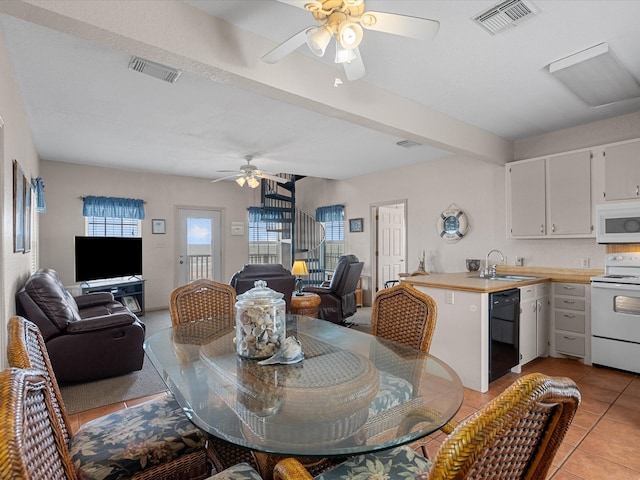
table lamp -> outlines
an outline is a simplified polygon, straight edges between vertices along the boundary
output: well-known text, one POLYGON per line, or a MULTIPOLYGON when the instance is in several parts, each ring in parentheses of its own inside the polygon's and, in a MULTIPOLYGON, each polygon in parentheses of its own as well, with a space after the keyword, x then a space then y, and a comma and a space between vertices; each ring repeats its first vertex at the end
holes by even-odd
POLYGON ((304 294, 300 291, 300 281, 301 283, 300 275, 308 275, 309 273, 306 262, 303 260, 295 260, 292 269, 292 274, 296 276, 296 296, 300 296, 304 294))

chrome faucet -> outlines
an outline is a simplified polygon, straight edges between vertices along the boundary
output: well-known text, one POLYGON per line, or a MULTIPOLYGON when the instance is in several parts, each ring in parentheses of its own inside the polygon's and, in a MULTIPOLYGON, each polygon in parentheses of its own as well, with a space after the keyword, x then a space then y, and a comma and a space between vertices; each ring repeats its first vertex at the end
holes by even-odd
POLYGON ((501 262, 504 263, 504 256, 500 250, 494 249, 487 253, 485 261, 485 267, 482 271, 480 277, 487 277, 492 278, 496 276, 496 271, 497 265, 495 264, 489 266, 489 258, 492 253, 498 253, 501 258, 501 262))

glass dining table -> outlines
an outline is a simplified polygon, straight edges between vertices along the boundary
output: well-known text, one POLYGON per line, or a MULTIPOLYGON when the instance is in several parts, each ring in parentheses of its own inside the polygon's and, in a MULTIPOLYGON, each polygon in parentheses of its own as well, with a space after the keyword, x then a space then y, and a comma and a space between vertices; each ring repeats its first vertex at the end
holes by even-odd
POLYGON ((446 364, 434 356, 366 333, 305 316, 287 315, 287 336, 295 336, 302 344, 304 359, 296 364, 263 365, 237 355, 234 343, 235 332, 211 319, 181 324, 155 333, 145 341, 144 350, 189 419, 201 429, 218 438, 253 451, 284 456, 309 457, 338 457, 383 450, 417 440, 439 429, 455 415, 463 401, 463 386, 457 374, 446 364))

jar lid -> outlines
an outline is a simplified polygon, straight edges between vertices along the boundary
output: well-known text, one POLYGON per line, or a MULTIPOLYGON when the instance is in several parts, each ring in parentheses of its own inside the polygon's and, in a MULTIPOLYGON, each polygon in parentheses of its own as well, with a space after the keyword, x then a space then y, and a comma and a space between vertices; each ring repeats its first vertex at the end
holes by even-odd
POLYGON ((273 290, 267 287, 267 282, 263 280, 258 280, 254 282, 254 287, 244 293, 237 296, 237 301, 276 301, 283 298, 284 294, 273 290))

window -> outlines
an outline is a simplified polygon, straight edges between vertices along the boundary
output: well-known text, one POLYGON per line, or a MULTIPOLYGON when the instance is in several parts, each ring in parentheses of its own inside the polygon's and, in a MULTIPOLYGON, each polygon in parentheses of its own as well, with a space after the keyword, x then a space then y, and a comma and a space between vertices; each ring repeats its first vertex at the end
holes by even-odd
POLYGON ((139 220, 127 218, 103 217, 87 217, 86 226, 87 235, 92 236, 132 237, 139 237, 139 220))
POLYGON ((269 223, 261 220, 259 209, 252 207, 249 211, 249 263, 280 263, 280 245, 278 232, 268 230, 269 223))
POLYGON ((321 207, 316 210, 316 221, 324 223, 326 239, 321 254, 321 267, 326 271, 331 271, 335 269, 339 257, 344 254, 344 205, 334 205, 332 206, 321 207))

